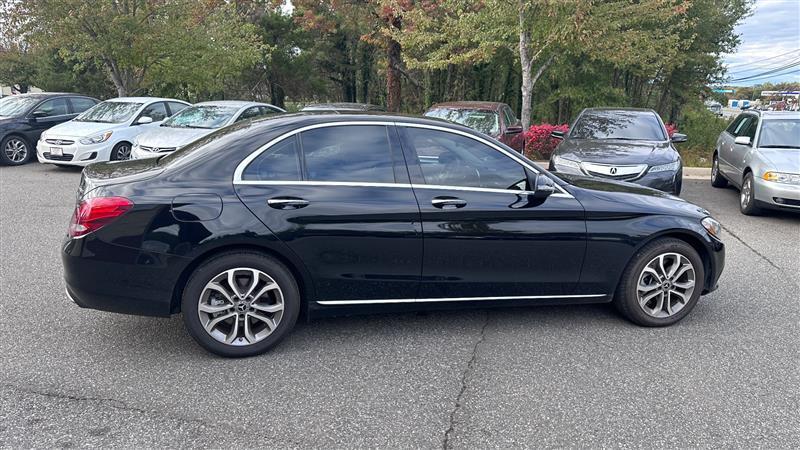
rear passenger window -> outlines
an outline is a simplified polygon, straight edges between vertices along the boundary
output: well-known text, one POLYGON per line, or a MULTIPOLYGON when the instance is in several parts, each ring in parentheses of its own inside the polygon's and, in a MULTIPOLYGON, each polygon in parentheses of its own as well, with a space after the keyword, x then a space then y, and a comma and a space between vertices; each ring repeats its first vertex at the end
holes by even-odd
POLYGON ((97 103, 93 100, 88 98, 78 97, 71 97, 70 101, 72 105, 73 113, 81 113, 94 106, 97 103))
POLYGON ((300 158, 298 149, 296 136, 292 136, 274 145, 260 155, 246 167, 241 179, 248 181, 297 181, 301 180, 300 158))
POLYGON ((181 111, 187 107, 188 105, 182 104, 184 103, 174 102, 168 102, 168 104, 170 111, 171 115, 175 115, 176 113, 181 111))
POLYGON ((386 126, 368 125, 354 126, 333 126, 306 131, 301 134, 301 139, 306 170, 306 179, 312 181, 372 182, 383 183, 395 183, 391 149, 386 126))

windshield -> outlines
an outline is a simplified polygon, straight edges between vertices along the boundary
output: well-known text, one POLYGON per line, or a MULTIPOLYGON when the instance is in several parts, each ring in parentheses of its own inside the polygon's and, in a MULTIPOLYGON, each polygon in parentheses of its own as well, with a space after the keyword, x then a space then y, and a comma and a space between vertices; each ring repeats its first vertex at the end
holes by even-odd
POLYGON ((188 128, 197 128, 212 129, 219 128, 225 125, 236 112, 239 108, 222 106, 204 105, 206 106, 193 106, 185 109, 163 123, 161 127, 188 128))
POLYGON ((84 112, 75 118, 74 121, 83 122, 114 123, 123 123, 130 119, 139 109, 143 103, 136 103, 112 101, 107 101, 98 104, 84 112))
POLYGON ((570 137, 576 139, 602 139, 641 140, 663 141, 667 139, 661 125, 655 114, 649 112, 616 110, 610 111, 592 111, 582 114, 570 133, 570 137))
POLYGON ((0 99, 0 117, 18 117, 24 115, 27 111, 41 100, 41 98, 22 96, 11 96, 0 99))
POLYGON ((425 113, 425 116, 443 119, 463 125, 488 135, 495 136, 499 134, 499 116, 496 112, 484 110, 468 109, 450 109, 442 108, 432 110, 425 113))
POLYGON ((800 148, 800 119, 769 119, 763 121, 763 123, 760 134, 758 147, 765 148, 800 148))

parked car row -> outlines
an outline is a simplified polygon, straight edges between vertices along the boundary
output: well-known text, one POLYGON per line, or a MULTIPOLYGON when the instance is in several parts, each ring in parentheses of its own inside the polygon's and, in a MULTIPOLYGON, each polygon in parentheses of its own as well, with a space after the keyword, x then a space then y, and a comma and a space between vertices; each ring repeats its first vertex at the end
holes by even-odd
POLYGON ((63 166, 85 166, 94 162, 113 161, 158 156, 175 150, 217 129, 237 121, 285 112, 282 108, 263 103, 232 101, 204 102, 193 106, 187 102, 171 98, 137 97, 114 98, 103 102, 83 95, 56 93, 40 93, 5 97, 0 101, 0 163, 7 165, 19 165, 32 161, 35 152, 38 162, 63 166))

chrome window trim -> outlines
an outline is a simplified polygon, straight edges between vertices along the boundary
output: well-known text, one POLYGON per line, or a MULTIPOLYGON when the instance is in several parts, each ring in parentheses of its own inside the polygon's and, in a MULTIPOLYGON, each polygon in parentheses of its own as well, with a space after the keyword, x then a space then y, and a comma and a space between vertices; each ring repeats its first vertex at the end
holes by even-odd
POLYGON ((608 294, 588 294, 584 295, 547 295, 525 296, 507 296, 485 297, 458 297, 436 298, 404 299, 378 299, 356 300, 320 300, 316 301, 317 304, 327 306, 338 306, 353 305, 376 304, 421 303, 448 302, 469 301, 489 301, 512 300, 549 299, 557 299, 562 298, 566 299, 573 298, 597 298, 606 297, 608 294))
MULTIPOLYGON (((233 175, 233 185, 277 185, 340 186, 373 187, 392 187, 467 191, 521 194, 530 194, 532 191, 511 190, 469 187, 419 184, 393 183, 348 182, 296 180, 290 181, 274 180, 270 181, 250 180, 243 180, 242 176, 245 169, 251 162, 271 147, 285 139, 308 130, 337 126, 356 126, 363 125, 396 126, 431 129, 464 136, 475 140, 489 146, 511 158, 519 164, 537 174, 541 173, 538 169, 499 146, 481 137, 462 131, 434 125, 420 124, 386 121, 346 121, 310 125, 293 130, 277 137, 255 150, 237 165, 233 175)), ((560 192, 552 195, 563 198, 575 198, 556 183, 556 187, 560 192)))

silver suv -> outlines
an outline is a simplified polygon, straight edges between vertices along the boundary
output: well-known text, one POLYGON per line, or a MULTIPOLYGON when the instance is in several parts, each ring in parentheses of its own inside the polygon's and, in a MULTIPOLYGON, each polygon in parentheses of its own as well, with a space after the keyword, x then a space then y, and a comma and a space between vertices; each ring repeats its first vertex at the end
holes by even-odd
POLYGON ((794 112, 746 111, 739 115, 718 138, 713 156, 711 183, 713 187, 726 187, 729 182, 740 189, 740 208, 742 213, 748 215, 757 215, 764 208, 791 209, 800 212, 800 113, 794 112))

